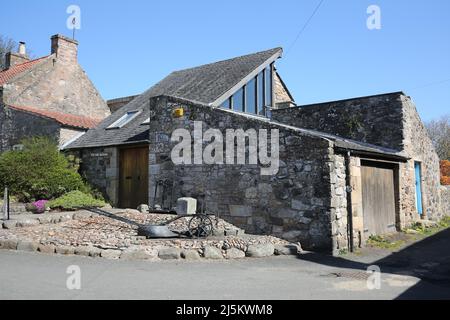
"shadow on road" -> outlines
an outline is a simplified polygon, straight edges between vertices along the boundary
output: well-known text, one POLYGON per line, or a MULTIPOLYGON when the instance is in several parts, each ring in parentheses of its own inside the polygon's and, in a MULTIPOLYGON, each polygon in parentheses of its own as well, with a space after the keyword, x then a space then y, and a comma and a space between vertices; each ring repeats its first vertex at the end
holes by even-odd
POLYGON ((339 268, 359 270, 365 272, 370 265, 375 265, 379 266, 383 273, 413 276, 421 279, 418 283, 396 298, 399 299, 450 299, 450 228, 442 231, 408 246, 381 259, 368 263, 349 260, 344 257, 335 257, 323 254, 315 253, 309 253, 299 256, 300 259, 320 264, 339 268), (425 288, 430 284, 443 288, 440 293, 430 292, 425 288))

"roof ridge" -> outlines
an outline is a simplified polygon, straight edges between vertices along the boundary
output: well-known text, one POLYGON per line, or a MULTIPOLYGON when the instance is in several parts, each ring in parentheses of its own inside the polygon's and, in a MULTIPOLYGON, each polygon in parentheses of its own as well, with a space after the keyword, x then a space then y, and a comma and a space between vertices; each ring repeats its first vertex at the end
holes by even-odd
POLYGON ((227 62, 238 59, 252 56, 265 53, 272 51, 275 51, 282 50, 282 47, 274 47, 274 48, 257 52, 242 55, 231 58, 221 60, 204 64, 198 66, 190 67, 184 69, 176 70, 171 73, 172 74, 179 72, 191 70, 203 67, 210 66, 216 64, 227 62))
POLYGON ((0 71, 0 86, 1 86, 7 83, 16 77, 31 69, 40 64, 43 60, 47 59, 52 56, 51 55, 47 55, 47 56, 42 57, 12 66, 7 69, 0 71))
POLYGON ((302 105, 297 105, 297 107, 304 108, 313 107, 323 105, 328 105, 338 103, 354 101, 367 99, 372 98, 382 97, 396 95, 402 95, 407 96, 407 94, 403 91, 393 91, 391 92, 381 93, 363 96, 359 96, 350 98, 347 98, 335 100, 325 101, 313 103, 302 105))
POLYGON ((51 55, 46 55, 48 56, 45 56, 31 60, 26 61, 15 65, 11 66, 7 69, 0 71, 0 73, 3 72, 10 70, 12 68, 14 68, 22 66, 27 64, 36 62, 40 60, 42 60, 50 56, 51 55))
POLYGON ((39 107, 21 105, 5 104, 6 106, 15 108, 35 110, 38 112, 46 112, 55 113, 63 115, 68 115, 70 116, 83 118, 101 121, 103 119, 99 118, 95 118, 83 115, 78 115, 65 112, 52 110, 43 109, 37 108, 39 107))
POLYGON ((75 127, 87 129, 94 127, 103 120, 99 118, 92 118, 87 116, 81 115, 76 115, 59 111, 40 109, 36 107, 26 106, 22 106, 7 104, 4 105, 15 110, 27 112, 40 116, 54 120, 61 124, 70 126, 75 127))

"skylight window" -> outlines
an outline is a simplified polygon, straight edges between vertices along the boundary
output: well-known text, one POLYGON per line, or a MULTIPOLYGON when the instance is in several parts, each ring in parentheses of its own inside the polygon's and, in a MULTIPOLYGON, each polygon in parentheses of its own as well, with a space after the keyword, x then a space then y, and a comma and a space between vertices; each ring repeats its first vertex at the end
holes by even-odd
POLYGON ((120 118, 108 127, 108 129, 121 128, 135 118, 140 112, 141 111, 130 111, 125 114, 120 118))

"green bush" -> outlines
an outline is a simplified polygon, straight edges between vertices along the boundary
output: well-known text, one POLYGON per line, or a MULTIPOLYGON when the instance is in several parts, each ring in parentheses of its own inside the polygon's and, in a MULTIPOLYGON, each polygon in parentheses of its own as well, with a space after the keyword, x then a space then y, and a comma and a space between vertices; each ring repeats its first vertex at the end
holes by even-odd
POLYGON ((48 138, 40 137, 34 137, 22 141, 24 148, 20 151, 12 151, 6 152, 0 155, 0 188, 9 187, 11 194, 17 196, 18 200, 28 202, 33 200, 48 199, 53 199, 73 190, 79 190, 83 188, 84 184, 83 180, 76 170, 68 161, 64 155, 60 153, 56 143, 48 138))
POLYGON ((75 210, 86 207, 102 207, 106 205, 104 201, 96 199, 90 195, 77 190, 78 191, 73 191, 66 194, 56 199, 50 201, 48 204, 51 209, 75 210))
POLYGON ((83 185, 83 187, 79 190, 86 194, 92 195, 95 199, 103 201, 105 201, 105 199, 102 193, 98 190, 94 188, 90 185, 87 183, 83 185))

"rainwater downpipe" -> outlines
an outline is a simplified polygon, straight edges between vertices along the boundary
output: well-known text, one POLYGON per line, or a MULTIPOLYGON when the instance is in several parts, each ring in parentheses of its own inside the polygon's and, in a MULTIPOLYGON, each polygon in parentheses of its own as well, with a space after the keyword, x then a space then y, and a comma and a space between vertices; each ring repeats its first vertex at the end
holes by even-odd
POLYGON ((352 205, 352 197, 351 174, 350 164, 351 156, 351 151, 347 150, 345 158, 346 176, 346 184, 347 206, 347 231, 349 251, 352 252, 354 251, 353 224, 352 205))

